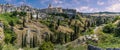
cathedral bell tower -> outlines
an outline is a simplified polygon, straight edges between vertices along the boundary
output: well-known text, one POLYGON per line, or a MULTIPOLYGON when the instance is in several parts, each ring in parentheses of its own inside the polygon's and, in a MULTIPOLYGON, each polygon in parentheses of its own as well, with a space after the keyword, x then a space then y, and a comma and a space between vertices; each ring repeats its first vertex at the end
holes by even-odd
POLYGON ((52 8, 52 5, 50 4, 49 3, 48 8, 52 8))

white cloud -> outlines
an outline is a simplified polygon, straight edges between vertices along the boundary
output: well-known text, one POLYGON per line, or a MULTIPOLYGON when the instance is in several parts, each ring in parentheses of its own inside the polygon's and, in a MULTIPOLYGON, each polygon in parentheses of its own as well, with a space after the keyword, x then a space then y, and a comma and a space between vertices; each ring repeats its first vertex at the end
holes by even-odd
POLYGON ((11 2, 15 0, 13 0, 4 0, 7 2, 11 2))
POLYGON ((100 5, 104 5, 106 3, 98 1, 97 4, 100 5))
POLYGON ((120 12, 120 0, 110 0, 108 1, 109 5, 109 6, 104 9, 107 11, 116 12, 120 12))
POLYGON ((54 0, 52 1, 56 4, 62 4, 63 2, 59 0, 54 0))
POLYGON ((120 3, 120 0, 108 0, 108 3, 111 4, 120 3))
POLYGON ((40 3, 45 4, 45 2, 48 2, 50 0, 39 0, 40 3))
POLYGON ((93 8, 86 6, 82 6, 84 7, 79 7, 75 9, 79 12, 98 12, 98 9, 97 8, 93 8))
POLYGON ((120 3, 116 3, 114 4, 113 4, 108 7, 106 7, 107 12, 108 11, 115 12, 120 12, 120 3))

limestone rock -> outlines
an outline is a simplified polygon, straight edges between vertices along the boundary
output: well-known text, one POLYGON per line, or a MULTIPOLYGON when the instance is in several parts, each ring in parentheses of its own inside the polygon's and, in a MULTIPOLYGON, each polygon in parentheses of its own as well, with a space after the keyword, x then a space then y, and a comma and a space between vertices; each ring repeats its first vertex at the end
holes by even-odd
POLYGON ((4 24, 0 23, 0 44, 2 44, 4 39, 4 34, 3 25, 4 24))

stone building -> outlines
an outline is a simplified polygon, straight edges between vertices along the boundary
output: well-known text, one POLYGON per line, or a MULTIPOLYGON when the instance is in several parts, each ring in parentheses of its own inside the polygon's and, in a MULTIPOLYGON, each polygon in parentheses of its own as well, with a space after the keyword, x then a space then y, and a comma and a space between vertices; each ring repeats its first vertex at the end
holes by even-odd
POLYGON ((52 7, 52 5, 50 3, 47 10, 47 12, 52 13, 50 12, 55 13, 62 13, 62 8, 60 7, 52 7))
POLYGON ((41 8, 40 12, 47 13, 64 13, 71 17, 75 16, 76 14, 76 10, 74 9, 64 9, 61 7, 54 7, 50 4, 49 3, 48 8, 42 9, 41 8))
POLYGON ((0 4, 0 13, 10 12, 15 11, 15 9, 14 5, 8 3, 6 4, 0 4))
POLYGON ((39 11, 46 13, 62 13, 62 8, 60 7, 54 7, 50 4, 49 3, 48 8, 42 9, 39 11))
POLYGON ((63 12, 69 16, 71 19, 71 17, 75 17, 76 13, 77 13, 75 9, 63 9, 63 12))

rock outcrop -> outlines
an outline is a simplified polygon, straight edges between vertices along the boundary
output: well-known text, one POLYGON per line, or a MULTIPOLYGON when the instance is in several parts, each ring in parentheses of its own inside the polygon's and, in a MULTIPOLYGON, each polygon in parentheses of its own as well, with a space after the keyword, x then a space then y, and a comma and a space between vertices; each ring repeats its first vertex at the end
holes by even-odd
POLYGON ((3 44, 4 40, 4 32, 3 27, 3 23, 0 23, 0 44, 3 44))

